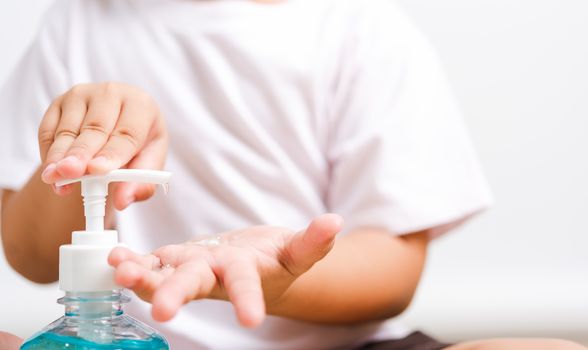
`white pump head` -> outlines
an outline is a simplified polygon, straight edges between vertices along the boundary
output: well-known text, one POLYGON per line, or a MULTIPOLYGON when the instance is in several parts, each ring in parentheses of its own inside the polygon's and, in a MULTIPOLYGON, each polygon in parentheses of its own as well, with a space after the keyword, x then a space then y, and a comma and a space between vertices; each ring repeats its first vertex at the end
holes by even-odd
POLYGON ((57 187, 78 182, 81 182, 81 192, 84 202, 84 209, 86 220, 86 231, 104 231, 105 204, 108 193, 108 185, 112 182, 138 182, 156 184, 166 186, 172 173, 162 171, 135 169, 118 169, 110 172, 104 175, 93 175, 85 176, 81 178, 64 180, 56 183, 57 187))
POLYGON ((118 245, 118 235, 116 231, 104 231, 104 223, 106 200, 108 193, 108 186, 110 182, 138 182, 156 184, 167 186, 172 173, 162 171, 133 169, 118 169, 103 175, 90 175, 75 179, 64 180, 56 183, 57 187, 81 181, 81 190, 83 198, 86 221, 86 231, 77 231, 72 233, 72 244, 60 246, 60 266, 59 277, 61 290, 69 292, 87 292, 106 291, 119 288, 114 282, 114 270, 107 264, 107 258, 111 250, 118 245))

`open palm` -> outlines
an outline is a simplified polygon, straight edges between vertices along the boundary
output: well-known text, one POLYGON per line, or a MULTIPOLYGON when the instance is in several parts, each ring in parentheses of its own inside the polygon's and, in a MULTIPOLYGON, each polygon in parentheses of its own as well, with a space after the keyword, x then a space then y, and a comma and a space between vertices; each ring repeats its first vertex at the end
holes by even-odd
POLYGON ((274 305, 279 303, 292 283, 315 263, 324 257, 331 249, 336 235, 341 229, 342 221, 339 216, 332 214, 324 214, 314 219, 305 231, 297 232, 285 228, 266 226, 259 226, 222 233, 217 236, 162 247, 150 254, 140 255, 125 248, 115 248, 109 256, 109 263, 116 268, 116 281, 119 285, 134 290, 139 297, 152 303, 152 315, 155 320, 166 321, 174 317, 182 305, 192 300, 206 298, 228 300, 233 303, 238 318, 242 325, 253 328, 262 321, 265 315, 266 305, 274 305))

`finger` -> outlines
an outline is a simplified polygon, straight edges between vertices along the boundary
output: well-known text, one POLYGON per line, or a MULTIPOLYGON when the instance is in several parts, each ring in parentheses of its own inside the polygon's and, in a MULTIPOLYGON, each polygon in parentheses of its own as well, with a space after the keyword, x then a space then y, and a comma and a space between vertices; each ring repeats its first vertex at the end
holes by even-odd
POLYGON ((122 263, 126 261, 131 261, 138 264, 143 267, 150 269, 156 269, 160 267, 161 263, 160 259, 152 254, 142 255, 134 252, 127 248, 123 247, 115 247, 110 253, 108 257, 108 262, 111 266, 116 268, 122 263))
POLYGON ((185 251, 185 247, 181 245, 169 245, 158 248, 151 254, 159 259, 161 264, 167 265, 178 266, 185 262, 183 259, 186 257, 185 251))
POLYGON ((192 300, 202 298, 208 296, 214 287, 216 280, 215 276, 207 262, 203 258, 189 263, 183 264, 176 268, 175 272, 167 278, 155 292, 152 301, 153 308, 151 313, 154 320, 162 322, 172 319, 177 313, 182 305, 192 300))
POLYGON ((341 217, 335 214, 324 214, 314 219, 305 231, 295 234, 286 247, 286 252, 283 256, 285 260, 283 262, 290 272, 295 275, 299 275, 305 272, 313 266, 316 262, 320 260, 331 250, 336 234, 341 230, 343 222, 341 217))
POLYGON ((157 189, 156 185, 149 184, 135 183, 117 183, 114 192, 113 197, 113 201, 115 208, 119 210, 123 210, 127 208, 130 204, 148 199, 154 195, 157 189))
POLYGON ((60 118, 61 114, 61 107, 62 97, 55 100, 49 107, 45 113, 39 127, 38 133, 38 137, 40 157, 43 165, 45 164, 46 158, 47 153, 50 147, 54 143, 55 132, 59 123, 60 118))
POLYGON ((114 94, 106 92, 91 99, 88 104, 88 110, 80 128, 80 133, 63 157, 73 156, 81 161, 84 166, 84 173, 88 162, 106 143, 110 134, 115 126, 121 110, 122 100, 114 94))
POLYGON ((150 113, 145 115, 147 109, 142 103, 134 102, 123 103, 118 121, 107 142, 104 146, 88 164, 89 173, 104 173, 111 170, 120 168, 127 164, 139 151, 145 142, 152 125, 155 115, 150 113))
POLYGON ((265 306, 260 276, 254 261, 243 259, 238 259, 232 261, 226 268, 223 275, 223 283, 227 292, 229 299, 234 306, 237 317, 241 324, 246 327, 254 327, 260 324, 263 320, 265 316, 265 306))
POLYGON ((20 338, 12 334, 5 332, 0 331, 0 349, 9 350, 18 350, 23 342, 24 341, 20 338))
POLYGON ((82 171, 81 164, 74 158, 64 159, 65 154, 78 135, 83 120, 86 113, 86 101, 80 96, 64 98, 61 107, 61 114, 59 122, 56 128, 53 143, 50 145, 45 159, 46 171, 42 175, 43 181, 47 183, 53 183, 63 178, 80 176, 82 171), (46 170, 51 167, 51 171, 46 170))
MULTIPOLYGON (((162 169, 164 165, 167 152, 167 136, 162 133, 152 141, 150 141, 128 165, 128 168, 137 169, 162 169)), ((150 198, 156 192, 156 186, 148 184, 126 183, 119 183, 113 194, 114 204, 117 209, 122 210, 132 203, 138 201, 142 201, 150 198)))
POLYGON ((162 283, 169 274, 173 273, 173 269, 167 269, 156 271, 141 265, 133 261, 124 261, 115 269, 115 282, 122 287, 131 289, 142 299, 150 301, 154 292, 162 283))

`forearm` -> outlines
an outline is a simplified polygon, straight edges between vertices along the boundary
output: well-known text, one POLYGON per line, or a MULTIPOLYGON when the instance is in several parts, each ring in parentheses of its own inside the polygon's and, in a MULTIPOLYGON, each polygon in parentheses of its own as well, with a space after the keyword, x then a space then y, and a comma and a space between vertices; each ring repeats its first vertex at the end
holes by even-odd
POLYGON ((428 239, 426 233, 419 233, 398 237, 394 237, 384 232, 375 230, 362 230, 337 240, 331 252, 308 271, 296 280, 284 295, 280 302, 267 311, 272 314, 305 321, 333 324, 350 324, 388 318, 400 314, 409 304, 418 284, 425 260, 428 239))
POLYGON ((2 239, 5 255, 9 263, 14 269, 25 277, 35 282, 44 283, 55 281, 58 276, 58 256, 59 246, 70 241, 71 231, 83 229, 84 221, 82 202, 78 194, 80 190, 74 189, 74 194, 63 197, 57 196, 49 186, 41 181, 40 170, 38 170, 21 190, 17 192, 5 191, 2 197, 1 224, 2 239))

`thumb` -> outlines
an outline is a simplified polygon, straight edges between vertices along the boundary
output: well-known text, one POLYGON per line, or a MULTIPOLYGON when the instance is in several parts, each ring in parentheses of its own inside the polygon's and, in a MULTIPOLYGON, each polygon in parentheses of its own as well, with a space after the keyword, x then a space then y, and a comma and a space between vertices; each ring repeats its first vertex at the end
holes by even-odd
MULTIPOLYGON (((159 138, 148 145, 142 150, 127 164, 127 168, 132 169, 162 169, 165 162, 167 148, 165 138, 159 138)), ((134 183, 117 183, 114 193, 114 206, 119 210, 123 210, 132 203, 149 199, 155 192, 156 186, 152 184, 134 183)))
POLYGON ((333 214, 324 214, 315 218, 305 230, 300 232, 293 236, 286 248, 286 255, 288 258, 286 265, 289 271, 295 275, 299 275, 307 271, 317 262, 326 256, 333 246, 336 234, 341 230, 343 224, 343 220, 339 215, 333 214))

